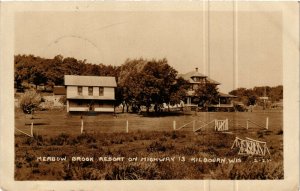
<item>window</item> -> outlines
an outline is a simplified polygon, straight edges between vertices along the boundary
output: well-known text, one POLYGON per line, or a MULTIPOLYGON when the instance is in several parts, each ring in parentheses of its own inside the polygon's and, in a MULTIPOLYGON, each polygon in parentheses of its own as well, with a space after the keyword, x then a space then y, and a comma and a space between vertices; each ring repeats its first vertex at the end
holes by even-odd
POLYGON ((79 86, 77 87, 78 95, 82 95, 82 86, 79 86))
POLYGON ((194 79, 193 79, 195 82, 199 82, 200 81, 200 77, 194 77, 194 79))
POLYGON ((91 96, 93 95, 93 87, 88 87, 88 95, 91 96))
POLYGON ((104 94, 104 88, 103 87, 99 87, 99 96, 103 96, 104 94))

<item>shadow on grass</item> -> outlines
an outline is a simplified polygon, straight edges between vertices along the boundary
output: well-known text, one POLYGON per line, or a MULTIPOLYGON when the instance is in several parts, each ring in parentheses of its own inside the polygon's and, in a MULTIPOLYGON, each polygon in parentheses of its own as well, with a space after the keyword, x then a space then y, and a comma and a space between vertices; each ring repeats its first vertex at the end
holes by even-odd
POLYGON ((177 116, 192 115, 193 115, 192 113, 178 112, 157 112, 159 113, 151 112, 141 112, 140 115, 144 117, 162 117, 177 116))
MULTIPOLYGON (((35 125, 42 125, 40 126, 45 125, 49 125, 49 123, 45 123, 39 122, 41 123, 32 123, 35 125)), ((30 123, 25 123, 25 126, 30 126, 32 124, 30 123)))

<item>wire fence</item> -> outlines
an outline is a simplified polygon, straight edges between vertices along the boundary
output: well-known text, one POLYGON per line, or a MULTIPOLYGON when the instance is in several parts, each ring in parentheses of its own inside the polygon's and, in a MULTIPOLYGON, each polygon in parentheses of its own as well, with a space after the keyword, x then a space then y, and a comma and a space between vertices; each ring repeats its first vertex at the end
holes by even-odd
POLYGON ((224 125, 226 131, 248 131, 260 129, 267 129, 269 130, 282 129, 282 116, 278 120, 278 116, 272 116, 248 115, 237 113, 197 113, 197 115, 165 116, 167 117, 143 117, 138 115, 130 114, 117 117, 109 116, 81 116, 51 115, 41 115, 33 119, 18 118, 15 122, 16 133, 21 133, 29 136, 33 136, 33 134, 45 135, 49 135, 65 133, 73 134, 90 133, 127 133, 139 131, 143 132, 156 131, 188 131, 193 132, 215 130, 216 128, 216 121, 224 125), (222 122, 226 120, 227 126, 222 122))

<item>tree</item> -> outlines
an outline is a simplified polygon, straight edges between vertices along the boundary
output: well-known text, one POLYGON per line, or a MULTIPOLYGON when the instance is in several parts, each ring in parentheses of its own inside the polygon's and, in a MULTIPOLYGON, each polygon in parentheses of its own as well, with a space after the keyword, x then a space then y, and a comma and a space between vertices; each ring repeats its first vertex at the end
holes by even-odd
POLYGON ((25 114, 33 114, 34 110, 38 107, 41 102, 41 96, 34 91, 27 91, 21 96, 20 101, 20 106, 22 110, 25 114))
POLYGON ((147 62, 145 59, 141 58, 139 59, 128 59, 123 63, 119 69, 118 82, 118 87, 120 87, 121 88, 116 91, 116 96, 122 104, 123 106, 123 113, 124 111, 125 105, 128 113, 128 111, 129 105, 133 105, 136 104, 137 106, 138 94, 142 91, 140 88, 139 83, 140 79, 138 79, 141 71, 146 64, 147 62))
POLYGON ((46 83, 48 80, 43 71, 43 70, 37 67, 36 68, 32 73, 30 80, 30 82, 31 82, 36 85, 36 89, 38 85, 46 83))
POLYGON ((251 105, 255 105, 257 101, 258 97, 252 89, 249 89, 245 91, 245 95, 247 98, 246 106, 247 104, 247 106, 251 105))
POLYGON ((215 84, 206 83, 206 84, 199 85, 197 89, 195 91, 195 95, 198 99, 199 100, 199 104, 198 105, 202 107, 206 107, 207 105, 214 104, 218 103, 219 95, 217 87, 215 84))
POLYGON ((186 92, 186 89, 182 87, 186 84, 185 80, 181 79, 177 82, 176 75, 177 77, 177 71, 169 65, 167 59, 161 59, 157 60, 153 59, 149 61, 142 59, 129 60, 129 59, 125 61, 124 65, 121 66, 120 73, 119 85, 123 88, 123 97, 125 104, 129 104, 133 107, 139 109, 141 105, 146 106, 148 113, 152 104, 154 104, 155 113, 159 111, 159 107, 164 103, 180 103, 180 100, 186 92))
MULTIPOLYGON (((139 86, 142 91, 139 96, 139 100, 141 101, 141 104, 145 105, 148 112, 151 104, 155 104, 154 105, 155 112, 158 112, 160 106, 164 103, 170 103, 172 97, 173 99, 175 95, 179 91, 180 87, 175 88, 176 81, 177 71, 169 65, 165 58, 160 60, 152 60, 148 62, 144 67, 139 76, 140 82, 139 86)), ((176 102, 175 98, 171 101, 176 102)), ((179 104, 179 100, 178 101, 179 104)))
POLYGON ((267 96, 271 102, 275 102, 281 100, 279 99, 283 99, 283 87, 284 86, 280 85, 275 87, 264 86, 258 87, 254 87, 253 89, 239 88, 235 90, 233 90, 228 94, 234 95, 238 97, 237 100, 242 102, 246 105, 254 105, 258 103, 258 98, 261 97, 267 96))
POLYGON ((280 86, 273 87, 270 89, 269 96, 272 102, 281 101, 279 100, 283 99, 283 87, 282 85, 278 85, 280 86))
POLYGON ((173 105, 179 103, 185 98, 187 91, 189 87, 188 81, 185 80, 181 77, 179 77, 176 81, 176 83, 172 84, 170 88, 170 98, 169 103, 173 105))

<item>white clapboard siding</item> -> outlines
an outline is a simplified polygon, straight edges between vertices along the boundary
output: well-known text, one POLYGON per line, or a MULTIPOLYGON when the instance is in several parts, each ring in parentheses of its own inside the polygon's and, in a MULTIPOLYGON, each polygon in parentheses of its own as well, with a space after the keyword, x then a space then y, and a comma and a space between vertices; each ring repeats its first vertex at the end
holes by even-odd
POLYGON ((99 96, 99 87, 93 87, 93 95, 91 96, 88 95, 88 87, 82 87, 82 95, 78 95, 78 91, 77 86, 67 86, 66 90, 67 92, 67 98, 70 99, 68 98, 89 99, 103 99, 114 100, 115 96, 114 87, 104 87, 103 94, 103 96, 99 96))
POLYGON ((69 111, 89 111, 89 108, 87 107, 69 107, 69 111))
POLYGON ((103 108, 95 108, 94 111, 103 112, 114 112, 114 108, 112 107, 110 108, 107 107, 103 108))

